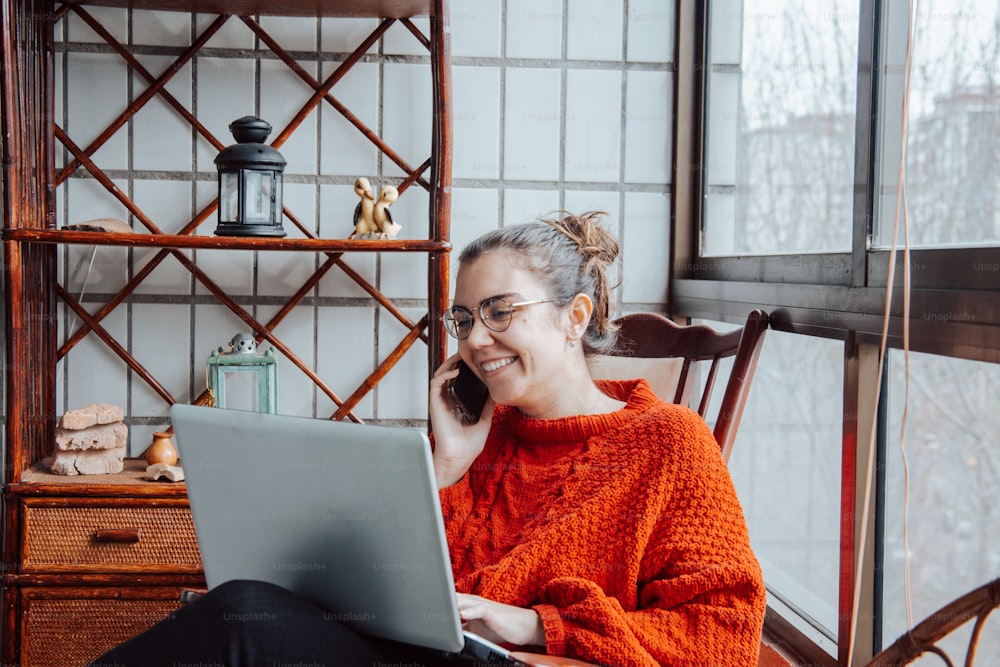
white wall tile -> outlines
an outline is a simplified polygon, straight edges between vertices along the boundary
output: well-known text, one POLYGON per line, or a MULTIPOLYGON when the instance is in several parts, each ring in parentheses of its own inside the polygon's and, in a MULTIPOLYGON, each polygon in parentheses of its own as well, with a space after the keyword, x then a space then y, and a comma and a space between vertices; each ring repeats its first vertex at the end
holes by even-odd
MULTIPOLYGON (((269 145, 273 143, 300 111, 314 92, 310 87, 283 62, 267 60, 260 64, 260 117, 271 124, 272 130, 266 141, 269 145)), ((315 106, 278 149, 287 162, 285 169, 285 174, 315 174, 317 167, 317 110, 315 106)), ((314 79, 318 77, 317 63, 308 61, 302 61, 297 64, 314 79)))
MULTIPOLYGON (((424 162, 430 155, 430 131, 432 124, 431 78, 428 66, 389 63, 384 66, 383 119, 383 139, 413 168, 424 162)), ((402 170, 388 160, 384 160, 383 169, 386 175, 403 176, 402 170)))
POLYGON ((380 277, 379 284, 382 292, 393 299, 424 299, 427 295, 427 253, 405 252, 399 253, 382 253, 379 259, 380 265, 380 277))
POLYGON ((504 193, 504 226, 532 222, 553 212, 559 210, 561 206, 560 202, 561 196, 559 190, 533 190, 507 189, 504 193))
MULTIPOLYGON (((99 339, 96 334, 91 333, 76 345, 64 359, 65 369, 67 373, 67 387, 66 410, 77 409, 93 403, 104 402, 114 404, 127 410, 127 399, 128 381, 126 364, 99 339)), ((102 321, 103 326, 118 341, 126 340, 127 331, 127 309, 123 304, 102 321)))
MULTIPOLYGON (((191 181, 175 180, 137 180, 132 182, 132 198, 136 205, 161 232, 169 234, 179 233, 182 228, 189 224, 194 214, 192 208, 192 185, 191 181)), ((132 224, 138 233, 149 233, 141 222, 137 221, 132 224)))
MULTIPOLYGON (((139 207, 164 233, 177 233, 192 219, 191 192, 191 183, 183 181, 164 181, 142 180, 133 183, 133 197, 139 207)), ((136 294, 190 294, 192 274, 171 254, 158 263, 156 267, 135 290, 136 294)), ((139 271, 161 251, 154 248, 134 248, 133 252, 133 274, 139 271)), ((190 257, 193 251, 182 249, 181 254, 190 257)))
POLYGON ((493 67, 457 67, 453 68, 453 86, 455 97, 453 117, 453 178, 494 179, 499 176, 500 93, 500 69, 493 67))
MULTIPOLYGON (((229 124, 240 117, 255 114, 254 98, 255 68, 253 61, 215 58, 198 58, 196 90, 198 98, 196 116, 205 127, 225 146, 234 144, 235 140, 228 128, 229 124)), ((219 151, 206 141, 198 141, 197 170, 215 172, 214 160, 219 151)))
MULTIPOLYGON (((125 285, 128 279, 128 250, 124 247, 68 245, 65 250, 66 261, 65 288, 78 298, 81 293, 115 292, 125 285)), ((98 218, 111 217, 128 223, 127 210, 94 179, 74 179, 67 182, 68 218, 61 220, 59 225, 74 224, 98 218)), ((115 185, 127 193, 128 184, 122 181, 115 181, 115 185)))
MULTIPOLYGON (((131 352, 136 359, 177 402, 188 403, 193 399, 189 394, 191 379, 191 328, 190 323, 191 309, 187 305, 135 303, 131 305, 131 352)), ((169 404, 141 378, 134 375, 129 415, 147 417, 168 415, 169 404)))
POLYGON ((575 60, 603 60, 618 61, 622 59, 622 40, 618 37, 623 34, 623 0, 568 0, 567 21, 567 58, 575 60))
POLYGON ((506 27, 506 57, 511 58, 543 58, 552 59, 562 57, 562 14, 563 0, 507 0, 506 27))
POLYGON ((559 174, 561 99, 561 73, 558 69, 518 68, 507 68, 506 75, 504 125, 504 179, 509 180, 558 180, 559 174))
MULTIPOLYGON (((229 17, 218 31, 206 43, 207 48, 223 48, 250 49, 254 48, 255 35, 245 23, 237 16, 233 15, 229 17)), ((196 31, 200 36, 216 18, 215 14, 196 14, 196 31)))
POLYGON ((311 17, 261 16, 259 22, 264 31, 274 39, 282 49, 290 52, 301 51, 316 51, 317 45, 318 19, 311 17))
POLYGON ((453 245, 450 264, 450 284, 453 290, 458 264, 458 257, 461 251, 469 242, 485 233, 498 227, 498 191, 490 189, 454 188, 453 192, 451 226, 451 241, 453 245))
MULTIPOLYGON (((247 250, 197 250, 194 256, 195 263, 207 277, 227 294, 234 295, 248 295, 253 293, 254 276, 253 271, 254 260, 253 253, 247 250)), ((218 181, 197 183, 198 209, 201 210, 207 202, 218 196, 218 181)), ((218 215, 211 215, 198 229, 198 236, 212 236, 219 223, 218 215)), ((211 294, 208 289, 201 281, 195 280, 195 294, 211 294)))
MULTIPOLYGON (((325 185, 320 187, 320 222, 319 237, 324 238, 347 238, 353 231, 353 212, 359 200, 353 192, 352 185, 325 185)), ((367 293, 363 290, 338 267, 332 267, 320 281, 317 292, 320 297, 348 297, 357 298, 368 297, 367 293)), ((355 272, 361 276, 369 283, 374 285, 376 280, 376 255, 372 253, 362 253, 353 252, 342 255, 341 259, 355 272)), ((325 255, 318 258, 321 265, 327 259, 325 255)))
MULTIPOLYGON (((328 174, 372 177, 377 171, 378 149, 367 137, 328 102, 322 101, 320 108, 321 126, 320 149, 320 173, 328 174)), ((378 131, 380 92, 379 67, 374 64, 359 63, 353 66, 331 89, 330 93, 367 127, 373 131, 378 131)), ((326 80, 340 63, 326 62, 324 66, 322 80, 326 80)))
MULTIPOLYGON (((192 140, 193 128, 159 93, 150 99, 132 119, 133 148, 132 153, 132 166, 138 170, 192 171, 192 140)), ((177 72, 166 86, 166 90, 186 109, 191 110, 191 68, 188 66, 177 72)), ((139 61, 155 77, 159 77, 165 69, 172 66, 173 58, 149 56, 138 56, 139 61)), ((134 96, 137 97, 149 87, 147 80, 135 73, 133 77, 134 96)))
MULTIPOLYGON (((317 373, 341 400, 349 398, 375 368, 375 348, 374 309, 350 307, 320 307, 317 314, 317 324, 316 365, 317 373)), ((316 417, 329 418, 338 407, 324 392, 316 390, 316 417)), ((352 411, 361 419, 370 419, 373 415, 373 394, 368 393, 352 411)))
MULTIPOLYGON (((368 36, 377 28, 380 21, 373 19, 322 18, 320 31, 321 51, 328 53, 353 53, 368 36)), ((372 53, 377 52, 378 46, 377 41, 366 53, 372 53)))
POLYGON ((659 193, 626 193, 622 229, 621 259, 620 263, 622 279, 622 299, 627 302, 652 303, 666 303, 668 295, 668 274, 670 239, 670 200, 667 195, 659 193))
MULTIPOLYGON (((254 259, 252 251, 238 250, 206 250, 197 250, 195 260, 199 269, 218 287, 228 296, 246 296, 253 293, 253 267, 254 259)), ((211 294, 210 290, 200 281, 196 281, 196 294, 211 294)))
POLYGON ((135 10, 132 14, 132 42, 135 44, 165 46, 188 46, 191 42, 191 15, 183 12, 151 11, 135 10))
MULTIPOLYGON (((315 270, 317 255, 311 252, 290 251, 258 252, 257 263, 257 292, 262 295, 291 296, 306 282, 315 270)), ((285 207, 291 211, 301 223, 311 230, 315 228, 316 208, 316 187, 310 184, 285 183, 283 193, 285 207)), ((283 225, 288 238, 306 238, 305 234, 295 225, 286 218, 283 225)))
POLYGON ((501 54, 500 39, 502 25, 500 0, 478 0, 474 3, 468 2, 453 3, 450 9, 451 45, 452 55, 460 57, 497 57, 501 54))
MULTIPOLYGON (((426 345, 418 340, 409 351, 392 369, 379 384, 377 390, 378 401, 377 416, 381 419, 426 419, 427 412, 428 376, 426 345)), ((378 328, 379 360, 383 361, 406 334, 406 329, 394 318, 384 316, 379 319, 378 328)), ((425 313, 414 309, 405 309, 405 313, 415 322, 425 313)))
POLYGON ((574 214, 579 214, 590 211, 601 211, 607 214, 604 222, 609 229, 617 234, 620 217, 620 193, 612 191, 566 190, 564 194, 564 210, 574 214))
MULTIPOLYGON (((277 360, 278 414, 313 417, 313 396, 315 384, 300 368, 279 349, 274 349, 274 354, 277 360)), ((315 317, 313 307, 297 307, 289 313, 273 331, 274 335, 286 346, 310 369, 315 369, 315 360, 313 356, 315 317)), ((263 322, 267 322, 276 315, 280 308, 276 306, 261 306, 258 310, 259 319, 263 322)), ((265 351, 273 346, 268 342, 261 345, 260 350, 265 351)))
MULTIPOLYGON (((66 126, 67 133, 79 147, 85 148, 105 130, 127 107, 127 66, 117 54, 92 53, 70 53, 67 58, 66 73, 68 80, 67 103, 70 109, 86 109, 88 113, 71 113, 66 126)), ((123 126, 93 154, 92 159, 100 169, 127 169, 127 131, 123 126)))
MULTIPOLYGON (((80 223, 97 218, 112 217, 128 223, 129 212, 122 203, 94 179, 70 179, 66 183, 67 214, 57 222, 60 226, 80 223)), ((127 193, 129 185, 126 181, 119 179, 112 179, 112 183, 121 191, 127 193)))
POLYGON ((105 246, 67 246, 65 255, 66 269, 64 286, 69 293, 78 300, 90 294, 103 292, 114 293, 120 290, 128 281, 128 252, 126 248, 105 246))
MULTIPOLYGON (((417 55, 424 56, 428 55, 428 50, 410 31, 401 21, 396 21, 386 32, 383 37, 383 50, 384 54, 401 55, 417 55)), ((410 19, 423 35, 429 38, 430 34, 428 18, 418 18, 410 19)))
MULTIPOLYGON (((115 39, 120 43, 125 44, 127 40, 128 30, 128 15, 127 10, 116 8, 89 6, 84 9, 115 39)), ((69 12, 65 20, 67 27, 67 40, 73 42, 96 43, 105 43, 103 38, 101 37, 74 12, 69 12)))
POLYGON ((627 60, 634 62, 654 62, 661 63, 672 62, 674 58, 674 4, 660 0, 628 0, 628 29, 627 60))
POLYGON ((620 153, 622 102, 621 82, 623 73, 616 71, 592 70, 568 70, 567 75, 565 178, 570 181, 597 182, 618 182, 620 173, 620 153))
POLYGON ((627 75, 625 147, 625 181, 632 183, 671 183, 671 172, 670 168, 672 151, 671 136, 672 118, 672 75, 667 72, 643 71, 630 71, 627 75))
MULTIPOLYGON (((210 180, 200 180, 195 182, 195 210, 200 213, 205 210, 218 199, 218 178, 217 173, 213 164, 210 180)), ((218 223, 218 210, 216 206, 211 213, 201 223, 195 230, 195 234, 200 236, 213 235, 218 223)))

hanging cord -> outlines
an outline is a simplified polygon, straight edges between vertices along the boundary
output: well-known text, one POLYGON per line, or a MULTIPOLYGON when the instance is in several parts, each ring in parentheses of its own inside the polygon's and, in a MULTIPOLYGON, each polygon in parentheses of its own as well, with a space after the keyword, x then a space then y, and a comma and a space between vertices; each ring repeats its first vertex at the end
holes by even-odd
MULTIPOLYGON (((93 248, 87 270, 81 290, 77 300, 82 306, 83 299, 86 292, 87 285, 89 281, 96 256, 97 250, 96 244, 93 248)), ((64 331, 64 336, 70 336, 74 329, 78 316, 74 310, 72 319, 64 331)), ((57 374, 58 372, 58 367, 66 356, 58 360, 57 365, 57 374)))
MULTIPOLYGON (((898 164, 896 197, 880 345, 875 400, 875 404, 879 404, 884 369, 896 265, 897 245, 901 217, 903 230, 903 295, 902 320, 904 363, 904 397, 900 433, 900 448, 904 472, 903 517, 904 594, 907 630, 912 629, 912 608, 910 582, 909 525, 909 472, 905 448, 905 432, 908 416, 909 390, 909 327, 911 275, 908 223, 908 207, 905 183, 905 173, 913 42, 915 37, 916 15, 918 0, 912 0, 908 5, 908 18, 901 111, 900 155, 898 164)), ((863 505, 861 516, 860 538, 854 567, 855 577, 846 665, 851 666, 854 652, 861 593, 861 573, 866 546, 871 499, 877 424, 874 418, 869 435, 863 505)))

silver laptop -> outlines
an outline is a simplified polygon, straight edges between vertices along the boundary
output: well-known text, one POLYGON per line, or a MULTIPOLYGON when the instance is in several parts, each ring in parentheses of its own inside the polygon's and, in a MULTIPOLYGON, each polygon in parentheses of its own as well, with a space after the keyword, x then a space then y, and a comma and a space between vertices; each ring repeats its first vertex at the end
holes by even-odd
POLYGON ((428 439, 424 433, 415 430, 176 404, 170 412, 209 589, 232 579, 255 579, 276 584, 316 602, 337 619, 361 633, 501 663, 510 659, 505 649, 462 630, 428 439))

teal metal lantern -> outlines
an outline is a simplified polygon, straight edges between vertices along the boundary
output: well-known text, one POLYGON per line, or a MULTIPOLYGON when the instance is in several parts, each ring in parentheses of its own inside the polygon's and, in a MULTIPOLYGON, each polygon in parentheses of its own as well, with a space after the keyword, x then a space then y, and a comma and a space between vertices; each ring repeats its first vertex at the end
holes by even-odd
POLYGON ((208 388, 211 402, 215 407, 240 409, 275 414, 278 408, 277 391, 277 361, 271 348, 262 354, 257 352, 255 339, 250 334, 237 334, 230 342, 228 348, 220 347, 210 355, 207 361, 208 388))

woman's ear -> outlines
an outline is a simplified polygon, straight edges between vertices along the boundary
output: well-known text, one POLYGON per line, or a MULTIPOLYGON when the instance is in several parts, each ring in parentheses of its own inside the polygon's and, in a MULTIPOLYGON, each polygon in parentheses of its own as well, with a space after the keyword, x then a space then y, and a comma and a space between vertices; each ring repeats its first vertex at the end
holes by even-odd
POLYGON ((582 338, 588 326, 594 307, 593 302, 589 296, 583 293, 578 293, 571 301, 567 309, 569 320, 569 334, 574 341, 582 338))

